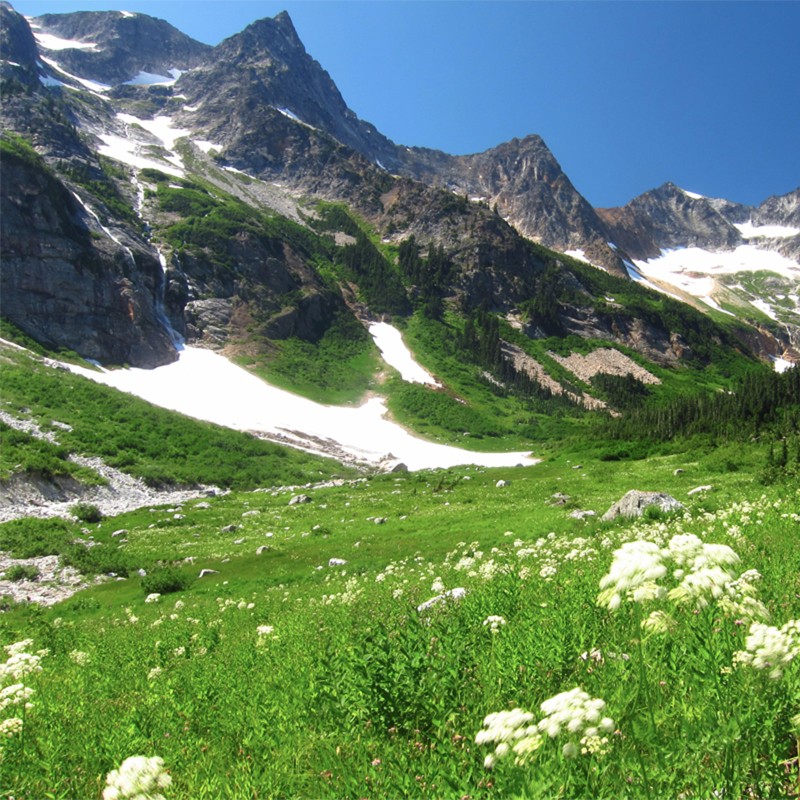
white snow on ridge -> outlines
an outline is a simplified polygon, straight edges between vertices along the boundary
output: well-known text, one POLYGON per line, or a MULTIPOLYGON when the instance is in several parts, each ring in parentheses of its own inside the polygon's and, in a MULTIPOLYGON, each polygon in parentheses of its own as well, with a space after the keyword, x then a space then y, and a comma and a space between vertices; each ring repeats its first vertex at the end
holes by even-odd
POLYGON ((165 116, 158 116, 152 119, 141 119, 129 114, 118 113, 117 118, 125 123, 138 125, 160 140, 165 148, 169 150, 173 150, 176 142, 179 138, 186 137, 192 132, 187 129, 178 129, 172 127, 172 118, 165 116))
POLYGON ((79 49, 96 51, 98 48, 98 44, 94 42, 83 42, 76 40, 70 40, 61 38, 51 34, 34 31, 34 36, 38 45, 47 50, 55 51, 69 49, 79 49))
POLYGON ((415 361, 412 354, 404 344, 400 331, 386 322, 369 324, 369 331, 381 353, 383 360, 400 373, 402 379, 408 382, 437 386, 441 386, 428 372, 415 361))
POLYGON ((700 194, 683 189, 681 190, 684 194, 693 199, 706 199, 705 196, 700 194))
POLYGON ((646 261, 636 260, 636 267, 643 275, 677 285, 680 276, 684 273, 699 273, 704 275, 729 274, 740 272, 771 271, 788 278, 796 280, 800 274, 800 266, 794 261, 776 252, 763 250, 751 245, 741 245, 732 251, 713 252, 694 247, 662 251, 661 256, 646 261))
POLYGON ((745 223, 735 224, 735 226, 743 236, 748 239, 757 238, 778 238, 791 237, 800 234, 800 229, 788 226, 776 225, 763 225, 757 226, 753 224, 752 219, 745 223))
POLYGON ((277 434, 290 438, 305 449, 311 447, 313 439, 332 440, 353 457, 377 464, 390 453, 413 470, 449 467, 462 464, 474 464, 486 466, 510 466, 536 463, 529 453, 478 453, 423 440, 384 418, 386 408, 382 399, 373 398, 357 408, 324 406, 270 385, 212 351, 187 346, 177 362, 151 370, 133 369, 109 371, 100 373, 72 365, 65 365, 72 371, 138 396, 163 407, 234 429, 277 434))

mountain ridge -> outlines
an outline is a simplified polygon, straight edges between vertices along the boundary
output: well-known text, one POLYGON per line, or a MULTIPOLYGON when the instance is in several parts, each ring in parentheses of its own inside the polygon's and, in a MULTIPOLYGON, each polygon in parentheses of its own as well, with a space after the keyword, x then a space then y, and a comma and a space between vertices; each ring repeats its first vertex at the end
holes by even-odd
MULTIPOLYGON (((430 309, 446 303, 467 309, 485 306, 499 313, 515 313, 521 304, 536 306, 543 323, 532 320, 529 329, 540 337, 550 327, 589 336, 623 329, 609 321, 597 325, 596 312, 573 307, 599 301, 566 259, 529 247, 525 239, 574 254, 628 281, 634 257, 651 257, 689 232, 708 245, 712 231, 726 247, 743 238, 712 202, 693 199, 674 186, 673 203, 660 229, 651 227, 650 240, 640 232, 642 214, 625 219, 591 207, 569 180, 540 136, 531 135, 467 157, 395 144, 351 112, 329 75, 306 51, 287 13, 259 20, 213 48, 189 40, 163 21, 118 11, 46 16, 32 20, 34 45, 56 47, 46 62, 20 64, 5 56, 0 68, 6 86, 17 87, 2 108, 9 128, 27 136, 84 202, 83 225, 119 248, 133 284, 143 286, 148 319, 166 312, 175 328, 203 338, 203 331, 216 331, 206 343, 223 347, 236 330, 240 336, 250 320, 272 310, 260 330, 317 339, 342 306, 311 280, 312 272, 286 266, 307 261, 320 246, 277 245, 283 234, 264 234, 256 248, 251 233, 237 234, 238 247, 199 230, 194 208, 226 216, 222 231, 234 232, 250 212, 223 199, 219 190, 261 213, 287 215, 302 227, 312 227, 316 213, 301 196, 347 203, 392 248, 411 237, 423 248, 443 247, 454 265, 449 275, 406 287, 411 297, 425 296, 430 309), (135 62, 117 32, 126 25, 162 31, 135 62), (163 264, 163 275, 146 277, 136 259, 131 263, 113 227, 163 264), (687 198, 705 210, 675 222, 676 199, 687 198), (271 268, 244 269, 247 254, 260 250, 271 268), (282 298, 299 291, 306 297, 281 311, 282 298), (156 172, 184 180, 170 188, 156 172), (117 83, 107 88, 97 83, 104 75, 117 83), (268 285, 278 274, 298 277, 268 285), (159 77, 143 68, 173 72, 159 77), (185 72, 174 63, 183 52, 185 72)), ((2 6, 2 40, 30 52, 30 26, 7 3, 2 6)), ((777 199, 763 211, 763 219, 794 218, 792 201, 777 199)), ((677 331, 665 330, 662 350, 677 331)), ((324 246, 328 258, 345 254, 324 246)), ((168 346, 161 359, 175 358, 168 346)), ((21 306, 14 319, 25 320, 21 306)), ((776 325, 770 336, 784 335, 776 325)))

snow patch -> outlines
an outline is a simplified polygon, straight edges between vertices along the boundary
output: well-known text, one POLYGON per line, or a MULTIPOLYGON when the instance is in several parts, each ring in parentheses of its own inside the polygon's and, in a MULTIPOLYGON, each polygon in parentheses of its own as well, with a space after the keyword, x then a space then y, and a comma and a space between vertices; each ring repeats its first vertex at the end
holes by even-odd
POLYGON ((572 250, 568 250, 564 251, 564 254, 571 257, 582 261, 588 264, 592 264, 591 263, 586 256, 584 251, 581 249, 576 249, 572 250))
POLYGON ((210 141, 204 140, 193 140, 193 144, 194 144, 202 151, 206 154, 212 150, 216 150, 221 151, 224 147, 221 145, 210 141))
POLYGON ((70 49, 78 49, 95 51, 98 50, 98 44, 94 42, 84 42, 77 40, 64 39, 51 34, 45 33, 34 32, 34 37, 38 45, 47 50, 56 51, 70 49))
POLYGON ((780 357, 771 357, 773 363, 774 371, 779 373, 783 373, 787 370, 795 367, 795 364, 792 362, 780 357))
POLYGON ((48 87, 66 87, 66 84, 56 79, 46 75, 40 75, 39 79, 43 86, 48 87))
POLYGON ((706 199, 705 196, 700 194, 683 189, 680 190, 690 198, 699 200, 702 199, 706 199))
POLYGON ((179 69, 170 69, 171 77, 147 72, 141 71, 134 77, 127 81, 122 85, 151 86, 170 86, 175 83, 182 73, 179 69))
POLYGON ((111 134, 97 134, 104 144, 98 148, 98 153, 138 169, 152 168, 176 177, 183 177, 185 173, 182 167, 168 166, 161 160, 143 155, 139 144, 131 139, 111 134))
POLYGON ((404 344, 400 331, 388 323, 382 322, 369 324, 369 331, 382 355, 384 361, 399 372, 402 379, 408 382, 437 386, 441 386, 428 372, 415 361, 413 355, 404 344))
POLYGON ((386 459, 389 453, 412 470, 444 468, 462 464, 474 464, 490 467, 537 463, 530 453, 479 453, 422 440, 385 418, 386 408, 384 400, 376 396, 357 408, 324 406, 270 385, 216 353, 200 348, 188 347, 181 351, 177 361, 152 370, 133 369, 96 372, 74 365, 64 365, 71 371, 138 396, 163 407, 231 428, 281 436, 284 440, 304 449, 320 449, 320 442, 335 445, 351 456, 374 464, 386 459))
POLYGON ((82 85, 99 96, 104 92, 110 91, 112 88, 111 86, 87 79, 81 78, 66 71, 55 61, 46 57, 42 56, 41 59, 45 64, 70 79, 82 85))
POLYGON ((141 119, 129 114, 120 113, 116 115, 118 119, 128 124, 137 124, 161 141, 166 149, 173 150, 176 142, 179 139, 188 136, 191 132, 190 130, 174 128, 172 118, 165 116, 158 116, 152 119, 141 119))
POLYGON ((751 299, 750 302, 753 306, 770 318, 777 321, 777 316, 772 308, 767 302, 762 299, 751 299))
POLYGON ((778 238, 791 237, 800 234, 800 228, 778 225, 762 225, 758 226, 753 224, 751 219, 747 223, 734 224, 744 238, 748 239, 757 238, 778 238))

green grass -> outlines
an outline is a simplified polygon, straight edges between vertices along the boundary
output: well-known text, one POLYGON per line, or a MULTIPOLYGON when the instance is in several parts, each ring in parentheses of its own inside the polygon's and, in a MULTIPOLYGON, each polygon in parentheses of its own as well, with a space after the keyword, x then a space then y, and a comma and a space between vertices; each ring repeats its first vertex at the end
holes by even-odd
POLYGON ((359 401, 373 385, 379 362, 377 350, 364 326, 348 313, 343 311, 337 317, 319 341, 312 343, 294 337, 289 339, 273 342, 275 353, 268 358, 250 357, 240 359, 242 363, 256 373, 264 376, 270 383, 322 403, 338 405, 359 401))
POLYGON ((35 691, 22 736, 6 740, 0 787, 20 797, 99 797, 107 773, 132 754, 161 755, 173 779, 166 798, 517 797, 631 798, 693 796, 787 797, 797 779, 790 719, 798 710, 800 676, 796 663, 777 681, 748 665, 733 666, 734 652, 744 649, 747 629, 714 603, 696 613, 666 600, 624 605, 613 613, 597 604, 600 582, 618 545, 639 537, 665 544, 679 532, 732 547, 742 559, 736 570, 759 569, 758 594, 778 626, 800 615, 800 553, 794 545, 798 483, 763 489, 751 480, 765 456, 762 448, 739 448, 737 470, 728 469, 734 451, 609 464, 588 459, 579 466, 566 455, 529 468, 486 470, 472 468, 384 477, 308 491, 313 502, 289 507, 290 491, 243 493, 184 504, 181 509, 145 509, 90 526, 95 541, 124 555, 131 565, 145 564, 155 583, 146 586, 138 576, 94 587, 51 609, 15 608, 0 618, 0 642, 33 638, 29 651, 47 648, 40 671, 24 678, 35 691), (526 766, 507 758, 488 771, 482 763, 493 748, 474 742, 488 713, 520 706, 540 717, 539 703, 576 685, 602 700, 614 724, 607 755, 563 758, 564 736, 545 742, 526 766), (688 506, 685 515, 611 524, 570 518, 572 509, 605 511, 627 488, 667 490, 688 506), (675 627, 667 634, 642 637, 638 620, 656 608, 671 612, 675 627), (419 613, 416 607, 442 590, 465 586, 466 597, 419 613), (494 635, 483 622, 492 614, 507 620, 494 635), (162 597, 144 601, 162 576, 162 597), (552 505, 555 491, 571 496, 566 505, 552 505), (711 483, 713 490, 689 496, 692 486, 711 483), (197 579, 203 566, 219 572, 197 579), (125 543, 110 533, 125 527, 125 543), (330 557, 348 562, 328 567, 330 557))

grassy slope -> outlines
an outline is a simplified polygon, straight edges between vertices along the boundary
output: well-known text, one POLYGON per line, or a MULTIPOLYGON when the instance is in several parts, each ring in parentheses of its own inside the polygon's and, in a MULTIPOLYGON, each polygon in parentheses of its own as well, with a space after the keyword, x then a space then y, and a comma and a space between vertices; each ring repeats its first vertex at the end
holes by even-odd
POLYGON ((10 413, 30 417, 47 430, 52 428, 63 448, 85 455, 99 455, 109 464, 142 478, 155 485, 165 483, 188 484, 214 484, 225 487, 249 487, 320 480, 333 474, 347 474, 347 470, 338 463, 265 442, 250 435, 194 420, 151 405, 137 398, 97 384, 85 378, 36 363, 23 354, 8 351, 1 366, 3 403, 10 413), (69 426, 71 430, 53 427, 53 420, 69 426))

